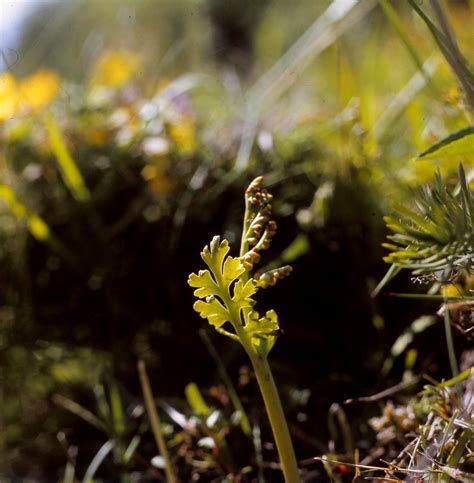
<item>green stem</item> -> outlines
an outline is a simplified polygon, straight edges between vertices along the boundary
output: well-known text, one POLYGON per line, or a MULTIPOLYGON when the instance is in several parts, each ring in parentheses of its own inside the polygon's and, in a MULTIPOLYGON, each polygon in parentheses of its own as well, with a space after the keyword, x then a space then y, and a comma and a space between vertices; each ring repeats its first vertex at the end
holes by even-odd
MULTIPOLYGON (((442 476, 441 474, 440 482, 447 482, 452 481, 452 476, 454 476, 450 470, 456 470, 459 466, 462 457, 466 454, 467 446, 473 441, 474 437, 473 432, 467 429, 461 433, 460 437, 456 440, 454 448, 451 452, 448 457, 446 466, 440 468, 443 472, 442 476)), ((465 481, 470 481, 466 479, 465 481)))
POLYGON ((250 358, 264 402, 274 437, 281 464, 284 477, 286 483, 300 483, 300 477, 296 458, 289 430, 277 388, 267 359, 257 352, 252 344, 250 339, 247 334, 243 329, 240 312, 235 306, 230 297, 223 297, 225 303, 228 308, 231 318, 231 322, 235 329, 240 342, 250 358))
POLYGON ((272 429, 281 463, 284 478, 287 483, 296 483, 301 482, 296 458, 288 427, 276 385, 275 384, 268 361, 260 355, 256 354, 254 350, 245 348, 251 360, 261 392, 272 429))
POLYGON ((247 252, 248 248, 247 236, 250 224, 249 218, 250 206, 250 202, 247 196, 245 196, 245 209, 243 225, 241 241, 240 249, 240 253, 239 256, 241 257, 247 252))
POLYGON ((445 307, 444 312, 444 324, 446 340, 448 352, 449 359, 451 370, 453 377, 456 377, 459 373, 459 368, 457 362, 452 333, 449 310, 448 301, 448 297, 445 295, 444 302, 445 307))

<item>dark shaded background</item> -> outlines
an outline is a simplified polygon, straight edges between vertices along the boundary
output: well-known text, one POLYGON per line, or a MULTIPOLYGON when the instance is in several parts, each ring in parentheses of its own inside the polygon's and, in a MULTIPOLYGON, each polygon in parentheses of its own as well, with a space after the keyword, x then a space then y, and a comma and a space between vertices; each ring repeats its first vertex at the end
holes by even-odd
MULTIPOLYGON (((89 205, 79 205, 63 185, 50 154, 38 153, 29 139, 1 147, 21 199, 44 219, 75 259, 66 261, 48 245, 37 242, 21 224, 12 235, 3 231, 0 253, 1 394, 3 438, 0 474, 43 479, 56 479, 66 461, 56 437, 58 430, 65 430, 70 441, 80 447, 79 468, 84 467, 97 451, 101 435, 52 403, 50 395, 60 391, 89 408, 95 404, 90 389, 99 365, 118 381, 124 400, 132 405, 141 399, 135 367, 137 358, 145 359, 158 395, 184 409, 183 387, 192 380, 204 389, 220 381, 212 360, 198 336, 198 329, 207 325, 192 311, 193 296, 186 282, 188 274, 203 267, 199 253, 216 233, 238 241, 243 210, 243 190, 256 175, 266 174, 275 199, 274 210, 279 229, 267 257, 277 257, 297 236, 305 235, 309 248, 294 261, 292 276, 260 295, 261 308, 272 307, 278 312, 283 332, 270 358, 291 423, 307 436, 295 438, 300 459, 313 456, 328 441, 327 412, 332 403, 375 392, 399 381, 405 369, 403 360, 398 360, 388 376, 381 374, 382 365, 396 337, 420 314, 433 312, 436 306, 382 296, 372 300, 370 292, 386 271, 381 244, 386 234, 382 216, 392 204, 393 193, 381 191, 369 162, 386 164, 388 177, 396 175, 395 156, 376 155, 364 166, 357 156, 331 151, 317 131, 294 133, 291 129, 275 135, 275 148, 267 152, 254 145, 248 170, 231 175, 242 129, 242 119, 231 125, 221 152, 214 148, 213 129, 192 154, 171 153, 166 175, 173 183, 172 195, 158 194, 140 174, 149 161, 138 152, 84 145, 71 128, 67 133, 74 157, 93 196, 89 205), (328 179, 335 186, 327 204, 324 222, 301 223, 298 212, 311 206, 316 190, 328 179), (32 182, 21 182, 22 173, 31 160, 49 166, 54 184, 42 177, 32 182), (310 399, 302 410, 288 395, 294 389, 310 389, 310 399), (189 185, 199 166, 206 167, 202 185, 196 190, 189 185), (104 155, 113 161, 105 171, 90 161, 104 155), (161 214, 151 221, 142 214, 152 205, 161 214), (61 364, 70 372, 61 380, 61 364), (305 412, 305 422, 296 419, 299 412, 305 412)), ((252 82, 274 59, 263 56, 256 33, 265 16, 272 16, 288 29, 279 47, 282 53, 321 12, 326 3, 278 1, 177 2, 144 0, 133 2, 111 1, 105 2, 66 2, 43 7, 28 19, 18 49, 19 60, 11 69, 20 77, 44 66, 57 70, 66 79, 85 83, 92 60, 106 47, 137 49, 147 59, 137 83, 197 70, 235 75, 243 84, 252 82)), ((437 377, 447 374, 444 337, 438 325, 416 340, 418 355, 415 371, 427 370, 437 377)), ((208 330, 234 381, 247 361, 237 345, 208 330)), ((378 407, 356 405, 346 408, 356 442, 366 448, 372 436, 364 422, 378 407)), ((375 30, 380 32, 389 27, 377 8, 342 41, 343 47, 375 30)), ((254 382, 241 392, 251 415, 261 411, 254 382)), ((405 274, 391 284, 391 291, 418 290, 405 274)), ((398 181, 399 194, 409 201, 403 178, 398 181)), ((186 100, 198 109, 204 102, 199 95, 186 100)), ((247 454, 244 447, 238 459, 244 465, 247 454)), ((387 136, 407 129, 403 123, 387 136)), ((153 454, 147 439, 144 453, 153 454)), ((410 149, 402 146, 400 157, 410 149)))

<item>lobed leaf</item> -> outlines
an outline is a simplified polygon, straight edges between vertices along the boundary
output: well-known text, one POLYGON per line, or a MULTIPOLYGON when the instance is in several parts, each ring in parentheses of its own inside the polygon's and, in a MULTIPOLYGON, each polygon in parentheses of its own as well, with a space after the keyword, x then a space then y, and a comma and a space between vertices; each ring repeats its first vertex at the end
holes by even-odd
POLYGON ((200 299, 205 298, 207 300, 199 300, 194 304, 194 308, 202 318, 208 319, 209 323, 218 329, 227 322, 233 322, 230 313, 229 303, 235 304, 236 312, 240 314, 243 309, 250 307, 256 303, 250 298, 257 290, 252 279, 244 283, 240 278, 245 271, 240 259, 229 256, 229 245, 226 239, 222 240, 216 235, 209 245, 205 247, 201 254, 202 258, 210 270, 202 270, 197 274, 193 273, 189 275, 188 284, 195 289, 194 295, 200 299))
MULTIPOLYGON (((209 245, 205 247, 201 253, 201 257, 212 272, 217 290, 228 289, 232 283, 234 281, 246 270, 238 258, 227 256, 230 249, 228 241, 224 239, 221 241, 219 236, 215 236, 209 245)), ((195 281, 194 276, 192 281, 195 281)))
POLYGON ((279 328, 278 318, 276 313, 273 309, 266 312, 265 316, 260 318, 257 312, 250 313, 245 328, 246 333, 249 335, 256 350, 262 355, 266 357, 274 345, 279 328))
POLYGON ((245 269, 241 263, 240 259, 228 256, 224 263, 222 275, 223 275, 223 279, 227 286, 228 286, 241 275, 244 273, 245 269))
POLYGON ((256 293, 257 289, 253 280, 251 279, 244 284, 240 279, 236 284, 234 290, 234 295, 231 299, 241 308, 251 307, 254 303, 251 296, 256 293))
POLYGON ((196 301, 193 307, 195 311, 199 313, 202 318, 207 318, 210 324, 216 327, 216 328, 220 328, 226 322, 230 321, 230 315, 227 309, 215 298, 210 298, 211 296, 206 301, 200 300, 196 301))
POLYGON ((218 273, 222 271, 222 267, 223 261, 230 249, 227 240, 220 241, 220 236, 214 236, 209 245, 206 245, 201 254, 203 260, 213 273, 218 273))
POLYGON ((198 274, 191 273, 188 280, 188 284, 192 287, 198 288, 194 291, 194 295, 199 298, 206 297, 210 295, 216 294, 219 292, 219 288, 212 277, 208 270, 200 270, 198 274))

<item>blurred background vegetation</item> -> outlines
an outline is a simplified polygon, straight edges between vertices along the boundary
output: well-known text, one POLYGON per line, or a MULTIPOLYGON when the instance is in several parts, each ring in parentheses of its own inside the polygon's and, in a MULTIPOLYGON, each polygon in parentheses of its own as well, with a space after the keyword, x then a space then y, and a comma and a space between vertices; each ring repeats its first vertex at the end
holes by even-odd
MULTIPOLYGON (((200 266, 199 251, 217 233, 234 243, 239 239, 245 186, 259 174, 275 197, 275 217, 280 228, 268 256, 293 264, 293 275, 264 296, 264 303, 278 310, 284 331, 271 355, 300 460, 324 451, 331 434, 327 426, 328 408, 351 397, 373 393, 401 380, 404 373, 427 371, 438 378, 449 375, 441 324, 434 324, 410 343, 410 358, 397 357, 389 370, 382 370, 395 340, 418 316, 433 311, 433 305, 369 295, 387 269, 381 244, 386 234, 382 218, 398 203, 410 203, 413 187, 430 180, 438 167, 448 179, 466 157, 413 162, 412 158, 442 137, 473 122, 462 88, 424 24, 407 2, 251 0, 73 0, 58 2, 33 2, 15 46, 3 48, 0 98, 0 478, 59 479, 72 468, 80 478, 106 440, 120 441, 96 474, 107 479, 123 473, 160 478, 160 462, 150 463, 156 453, 143 411, 136 365, 137 358, 145 361, 166 422, 165 427, 184 481, 221 481, 230 468, 244 469, 253 450, 232 418, 226 387, 210 349, 197 334, 203 323, 192 310, 192 296, 186 276, 200 266), (183 389, 195 381, 210 407, 219 409, 218 435, 195 423, 197 409, 183 389), (232 462, 225 458, 222 433, 230 439, 234 452, 232 462), (105 424, 88 424, 86 411, 98 412, 105 424), (205 446, 207 436, 220 441, 220 453, 205 446)), ((255 428, 261 428, 265 462, 276 458, 253 377, 239 348, 209 333, 239 394, 255 428)), ((474 58, 474 2, 456 0, 444 2, 461 51, 469 61, 474 58)), ((366 451, 374 437, 365 421, 378 407, 359 405, 347 407, 355 444, 366 451)), ((413 291, 407 275, 391 283, 394 290, 413 291)), ((467 342, 455 338, 460 352, 467 342)), ((417 2, 429 11, 429 2, 417 2)))

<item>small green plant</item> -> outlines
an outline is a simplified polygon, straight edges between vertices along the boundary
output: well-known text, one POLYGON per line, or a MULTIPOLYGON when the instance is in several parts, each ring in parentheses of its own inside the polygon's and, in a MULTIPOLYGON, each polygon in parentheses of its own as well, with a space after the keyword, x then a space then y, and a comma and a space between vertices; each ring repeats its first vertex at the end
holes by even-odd
POLYGON ((389 263, 413 270, 413 275, 428 276, 442 273, 445 282, 462 271, 472 271, 474 262, 474 199, 467 182, 463 167, 459 168, 459 187, 453 191, 446 188, 439 173, 436 177, 435 186, 425 186, 416 198, 417 212, 400 206, 397 215, 384 217, 388 227, 394 233, 388 237, 392 241, 383 245, 392 252, 384 259, 389 263))
POLYGON ((271 240, 276 232, 276 223, 271 219, 272 211, 272 195, 262 188, 263 177, 258 177, 249 186, 245 194, 245 211, 240 253, 239 257, 229 256, 230 247, 228 241, 216 235, 209 245, 201 252, 201 256, 209 269, 190 274, 188 284, 195 289, 194 294, 199 300, 195 302, 194 309, 220 333, 240 343, 250 358, 264 401, 275 439, 285 480, 290 483, 296 483, 300 481, 297 463, 291 439, 279 396, 268 361, 268 355, 275 343, 279 330, 278 318, 275 310, 270 310, 262 317, 254 308, 256 302, 253 297, 260 288, 267 288, 290 273, 292 267, 286 266, 263 273, 253 271, 254 267, 260 260, 260 252, 268 248, 271 240))
MULTIPOLYGON (((95 475, 106 460, 111 456, 119 476, 120 481, 128 481, 130 468, 143 434, 145 427, 127 415, 124 409, 124 401, 120 393, 118 382, 114 377, 109 376, 104 378, 104 382, 97 382, 94 387, 97 406, 97 414, 71 399, 60 394, 53 394, 52 399, 54 403, 80 418, 101 432, 107 437, 107 441, 103 443, 88 466, 83 476, 83 482, 91 483, 95 480, 95 475)), ((64 482, 75 481, 75 455, 73 459, 70 453, 73 447, 68 449, 68 462, 66 466, 64 482)), ((62 435, 60 441, 67 447, 67 442, 62 435)))
MULTIPOLYGON (((459 184, 454 190, 448 189, 438 173, 434 187, 425 186, 416 199, 417 212, 400 206, 396 215, 384 217, 388 227, 394 233, 388 237, 390 242, 383 245, 392 252, 384 259, 393 266, 378 288, 402 268, 411 269, 416 281, 433 281, 437 285, 448 284, 463 274, 472 275, 474 268, 474 197, 469 187, 463 167, 459 166, 459 184)), ((454 377, 459 373, 454 347, 449 310, 444 310, 445 333, 451 369, 454 377)), ((442 297, 446 306, 450 299, 445 292, 442 297)), ((473 298, 468 296, 465 300, 473 298)))

